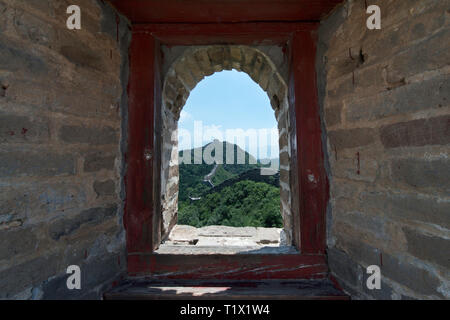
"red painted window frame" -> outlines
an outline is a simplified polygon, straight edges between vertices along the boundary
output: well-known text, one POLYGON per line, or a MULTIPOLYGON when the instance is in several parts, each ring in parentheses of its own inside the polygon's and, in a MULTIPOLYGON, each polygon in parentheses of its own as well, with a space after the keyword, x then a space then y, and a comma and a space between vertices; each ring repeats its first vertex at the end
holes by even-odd
POLYGON ((315 67, 317 23, 262 23, 187 24, 154 24, 134 25, 130 53, 130 72, 128 90, 129 101, 128 112, 128 151, 126 155, 127 169, 125 180, 126 188, 126 200, 124 218, 124 225, 127 233, 128 271, 130 275, 147 275, 157 277, 182 278, 259 279, 266 278, 315 278, 325 276, 327 269, 325 256, 326 236, 325 216, 329 193, 329 187, 324 165, 315 67), (260 43, 286 46, 289 42, 289 107, 291 126, 295 126, 296 134, 290 143, 298 146, 299 152, 292 154, 291 173, 297 175, 298 186, 292 190, 297 196, 292 203, 299 212, 293 224, 294 243, 300 253, 277 256, 249 254, 229 256, 223 255, 196 256, 160 255, 153 252, 160 243, 159 231, 161 220, 158 180, 160 161, 157 151, 160 143, 158 116, 161 109, 161 68, 160 45, 199 45, 224 44, 256 44, 260 43))

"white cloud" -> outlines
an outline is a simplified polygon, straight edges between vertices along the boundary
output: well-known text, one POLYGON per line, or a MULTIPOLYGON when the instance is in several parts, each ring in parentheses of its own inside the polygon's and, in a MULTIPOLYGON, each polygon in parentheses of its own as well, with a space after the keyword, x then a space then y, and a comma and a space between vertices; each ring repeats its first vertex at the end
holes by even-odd
POLYGON ((183 110, 182 110, 180 114, 179 124, 180 123, 182 123, 192 119, 193 118, 191 114, 183 110))

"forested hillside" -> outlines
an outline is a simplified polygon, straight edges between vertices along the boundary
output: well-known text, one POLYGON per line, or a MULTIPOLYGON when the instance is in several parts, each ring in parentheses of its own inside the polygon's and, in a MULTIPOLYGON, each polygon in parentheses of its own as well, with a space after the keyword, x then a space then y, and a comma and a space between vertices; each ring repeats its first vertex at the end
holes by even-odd
MULTIPOLYGON (((222 164, 208 164, 203 160, 201 164, 194 164, 194 155, 201 151, 194 149, 180 152, 180 160, 184 152, 191 153, 192 164, 180 163, 179 168, 180 181, 179 190, 179 202, 178 223, 199 227, 210 225, 269 227, 282 227, 282 221, 280 211, 279 173, 271 176, 260 175, 260 168, 265 166, 256 161, 251 155, 235 145, 223 142, 223 155, 222 164), (226 148, 233 150, 234 160, 231 164, 230 159, 226 160, 226 148), (238 155, 245 158, 245 164, 237 164, 238 155)), ((202 153, 209 144, 201 148, 202 153)), ((211 156, 215 156, 214 151, 211 156)))

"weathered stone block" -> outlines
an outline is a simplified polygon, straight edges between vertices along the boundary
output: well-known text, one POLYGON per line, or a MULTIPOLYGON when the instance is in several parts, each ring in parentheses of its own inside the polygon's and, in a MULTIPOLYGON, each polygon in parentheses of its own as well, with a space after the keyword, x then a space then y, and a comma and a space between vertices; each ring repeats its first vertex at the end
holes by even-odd
POLYGON ((0 177, 23 176, 46 176, 67 175, 71 175, 75 174, 75 160, 72 154, 56 154, 51 152, 38 154, 29 152, 0 152, 0 177))
POLYGON ((224 59, 222 65, 223 70, 232 70, 232 60, 231 56, 230 47, 229 46, 225 46, 224 49, 224 59))
POLYGON ((345 77, 337 81, 333 82, 328 82, 334 85, 333 86, 329 85, 328 86, 328 90, 327 92, 328 98, 334 102, 337 101, 342 101, 343 98, 355 92, 355 85, 353 84, 353 80, 352 75, 349 77, 345 77))
POLYGON ((14 77, 10 76, 10 71, 5 72, 6 75, 4 80, 2 80, 2 73, 0 70, 0 83, 2 87, 3 94, 0 98, 3 104, 13 109, 15 105, 31 106, 37 109, 44 108, 40 110, 47 110, 47 106, 51 98, 51 88, 43 84, 43 83, 22 78, 16 78, 17 73, 14 73, 14 77))
POLYGON ((248 74, 250 74, 257 54, 255 51, 256 50, 250 50, 252 49, 246 47, 242 47, 243 61, 242 66, 242 70, 248 74))
POLYGON ((361 99, 348 99, 345 116, 348 121, 353 122, 363 120, 375 120, 399 114, 405 114, 422 110, 435 109, 448 106, 450 99, 450 85, 447 74, 432 79, 415 83, 404 85, 390 91, 386 91, 382 93, 361 99))
POLYGON ((414 220, 438 225, 448 229, 450 229, 450 201, 438 199, 416 194, 378 193, 380 192, 363 192, 360 197, 362 202, 365 204, 365 208, 368 213, 379 214, 386 214, 392 219, 396 220, 401 219, 407 221, 414 220))
POLYGON ((442 116, 440 117, 416 120, 389 125, 380 128, 380 138, 385 148, 392 148, 408 146, 440 145, 450 144, 450 116, 442 116))
POLYGON ((92 287, 99 283, 104 283, 108 282, 112 280, 122 272, 124 264, 121 264, 120 261, 125 261, 124 255, 119 256, 119 254, 111 254, 99 257, 88 262, 85 267, 85 282, 88 287, 92 287))
POLYGON ((450 240, 434 236, 430 236, 420 233, 416 230, 409 228, 403 228, 406 237, 408 242, 408 252, 417 257, 423 260, 426 260, 435 263, 444 267, 450 270, 450 255, 448 254, 450 251, 450 240))
POLYGON ((288 134, 289 133, 285 132, 279 136, 279 148, 282 149, 283 149, 283 148, 288 146, 288 134))
POLYGON ((450 162, 446 160, 431 160, 431 161, 415 159, 399 159, 397 160, 393 160, 391 166, 392 176, 392 180, 401 182, 416 188, 432 188, 436 190, 450 191, 450 162))
POLYGON ((281 187, 280 190, 280 199, 282 204, 285 205, 289 205, 290 201, 290 194, 289 190, 287 190, 281 187))
POLYGON ((231 46, 230 49, 230 56, 233 62, 237 62, 240 65, 242 59, 242 55, 241 50, 239 46, 231 46))
POLYGON ((224 60, 224 47, 216 46, 215 46, 208 49, 208 53, 211 63, 211 65, 215 71, 221 71, 224 60))
POLYGON ((22 142, 26 143, 47 141, 49 138, 49 129, 48 122, 38 118, 35 118, 5 113, 0 111, 0 143, 13 143, 22 142))
POLYGON ((184 58, 176 64, 174 68, 178 78, 186 85, 189 90, 191 90, 196 86, 197 82, 190 72, 190 68, 186 68, 186 63, 188 63, 184 61, 187 60, 184 58))
POLYGON ((99 118, 111 120, 118 120, 119 110, 119 98, 121 90, 116 84, 112 83, 102 85, 97 88, 93 85, 86 88, 78 83, 70 83, 70 85, 63 83, 55 83, 49 88, 48 101, 46 104, 49 110, 66 114, 92 118, 99 118))
POLYGON ((93 186, 95 193, 96 191, 97 196, 107 196, 114 195, 115 193, 115 182, 112 180, 108 180, 106 181, 95 181, 93 186))
MULTIPOLYGON (((340 221, 341 220, 354 226, 360 231, 364 233, 370 233, 379 239, 387 241, 388 240, 388 236, 385 231, 385 221, 381 217, 373 216, 368 215, 363 212, 359 212, 359 206, 360 205, 353 203, 353 207, 351 201, 341 199, 336 201, 335 212, 335 221, 340 221), (341 206, 342 202, 347 202, 350 208, 345 208, 345 206, 341 206)), ((363 211, 365 207, 361 207, 361 211, 363 211)))
POLYGON ((333 172, 333 176, 343 178, 347 178, 352 180, 373 182, 377 179, 379 166, 378 162, 372 156, 361 153, 351 158, 343 157, 338 157, 338 161, 332 161, 331 165, 333 172))
POLYGON ((446 21, 445 14, 446 8, 444 2, 427 1, 423 1, 419 4, 417 1, 405 3, 396 2, 381 6, 388 12, 394 11, 398 14, 383 17, 383 31, 375 37, 366 36, 362 45, 367 50, 370 52, 370 62, 376 62, 383 61, 387 57, 391 57, 403 52, 407 47, 414 43, 419 44, 420 40, 424 40, 431 35, 444 26, 446 21), (410 11, 405 20, 399 16, 410 11))
POLYGON ((58 183, 51 183, 47 180, 43 179, 42 181, 34 183, 26 182, 20 183, 16 183, 12 186, 8 186, 0 187, 0 215, 10 216, 10 220, 21 220, 30 224, 36 221, 45 220, 66 211, 74 208, 81 207, 85 204, 87 199, 86 192, 86 186, 75 182, 71 184, 66 182, 58 183))
POLYGON ((31 53, 23 48, 17 48, 14 44, 8 43, 2 40, 0 44, 0 70, 7 70, 23 74, 28 75, 32 74, 33 76, 38 77, 48 73, 48 67, 42 58, 35 55, 31 53))
POLYGON ((341 114, 343 106, 342 102, 339 102, 329 107, 325 108, 325 118, 326 124, 327 126, 331 126, 336 125, 341 123, 341 114))
POLYGON ((251 71, 249 75, 256 83, 259 83, 261 71, 264 64, 264 62, 265 58, 260 54, 257 54, 251 71))
POLYGON ((99 55, 93 50, 85 45, 65 45, 60 47, 60 54, 76 65, 81 67, 85 67, 100 71, 104 71, 103 61, 99 55))
MULTIPOLYGON (((370 96, 378 92, 383 92, 386 88, 386 82, 384 76, 385 64, 379 64, 377 65, 365 66, 364 65, 354 72, 354 77, 352 73, 352 83, 354 83, 355 90, 354 91, 358 97, 363 97, 370 96)), ((361 59, 366 59, 361 56, 360 60, 361 59)))
POLYGON ((17 229, 13 229, 8 231, 0 231, 0 243, 2 244, 0 247, 0 260, 7 259, 12 259, 15 255, 22 254, 28 254, 34 252, 37 242, 37 238, 35 234, 32 229, 28 228, 21 228, 17 229))
POLYGON ((205 76, 203 73, 203 72, 195 59, 193 55, 190 55, 186 57, 186 61, 185 62, 194 79, 195 84, 196 84, 201 81, 204 77, 205 76))
POLYGON ((371 128, 358 128, 356 129, 344 129, 332 131, 329 132, 329 137, 331 145, 339 149, 360 147, 372 144, 375 140, 376 134, 376 130, 371 128))
POLYGON ((189 95, 188 91, 180 80, 176 77, 174 72, 174 74, 167 75, 167 84, 170 84, 175 91, 175 97, 172 101, 174 117, 178 120, 181 109, 186 101, 189 95))
MULTIPOLYGON (((269 80, 268 88, 267 89, 267 93, 270 99, 271 99, 271 104, 276 95, 277 101, 280 102, 284 98, 284 94, 283 93, 284 87, 281 80, 280 76, 276 73, 275 74, 274 72, 269 80)), ((278 104, 278 107, 272 104, 273 109, 275 109, 275 110, 279 107, 279 103, 278 104)))
POLYGON ((202 70, 205 72, 205 76, 208 76, 213 74, 214 72, 214 70, 211 64, 211 62, 207 52, 204 50, 199 50, 194 53, 194 55, 195 57, 202 70))
POLYGON ((116 214, 117 210, 117 205, 112 205, 108 207, 101 207, 88 209, 83 211, 79 214, 73 218, 69 218, 59 219, 53 222, 49 227, 49 233, 50 237, 54 240, 59 240, 61 237, 70 235, 76 231, 81 227, 86 224, 92 225, 96 225, 112 217, 116 214))
POLYGON ((383 255, 383 263, 381 267, 381 273, 385 276, 423 295, 432 295, 441 296, 437 291, 437 289, 440 284, 440 280, 428 271, 417 266, 400 260, 400 259, 385 253, 383 255))
POLYGON ((120 130, 110 127, 90 127, 70 125, 62 126, 59 132, 59 139, 64 142, 71 143, 84 143, 94 145, 118 144, 118 131, 120 130))
MULTIPOLYGON (((35 11, 47 13, 50 17, 55 17, 55 8, 57 5, 51 0, 16 0, 15 2, 16 4, 21 6, 22 7, 27 6, 30 11, 35 12, 37 12, 35 11)), ((61 1, 61 3, 65 2, 66 1, 61 1)))
POLYGON ((280 153, 280 163, 281 165, 289 163, 289 155, 288 151, 285 151, 280 153))
POLYGON ((175 90, 170 84, 171 83, 167 82, 165 87, 164 90, 165 94, 164 94, 166 98, 167 98, 171 101, 175 101, 177 94, 175 90))
POLYGON ((389 82, 395 82, 403 78, 424 72, 430 70, 434 70, 447 66, 450 60, 450 43, 448 40, 450 37, 450 29, 444 28, 443 30, 431 36, 426 40, 421 42, 405 51, 400 54, 396 55, 393 61, 388 68, 388 78, 389 82))
POLYGON ((333 179, 331 186, 331 194, 334 199, 343 198, 351 199, 352 200, 358 197, 360 191, 359 189, 361 188, 360 183, 354 182, 350 182, 346 180, 337 179, 333 179))
POLYGON ((258 82, 261 88, 265 91, 267 91, 270 79, 273 75, 273 71, 271 67, 267 64, 264 64, 262 67, 260 74, 259 81, 260 82, 258 82))
MULTIPOLYGON (((281 112, 281 107, 280 109, 281 103, 280 99, 278 95, 275 94, 270 97, 270 101, 272 108, 273 109, 277 112, 281 112)), ((283 126, 283 124, 278 123, 278 128, 280 131, 283 126)))
POLYGON ((355 71, 359 67, 360 63, 359 55, 357 51, 350 48, 343 51, 332 58, 328 62, 329 68, 328 75, 329 79, 336 79, 342 76, 350 73, 355 71))
POLYGON ((346 251, 351 256, 353 260, 360 264, 364 266, 373 265, 381 265, 381 261, 380 250, 371 246, 366 243, 350 237, 352 235, 347 235, 341 234, 337 245, 340 248, 346 251))
POLYGON ((26 12, 20 10, 16 10, 14 17, 14 28, 18 35, 19 35, 24 39, 33 43, 43 45, 50 47, 52 42, 56 37, 55 28, 48 23, 26 12))
MULTIPOLYGON (((101 299, 101 292, 93 291, 98 286, 107 285, 118 277, 123 272, 123 268, 119 263, 120 259, 118 254, 109 254, 111 255, 101 256, 97 258, 84 261, 80 264, 81 274, 81 281, 82 285, 81 290, 71 290, 67 289, 66 281, 69 275, 64 273, 57 276, 45 282, 42 286, 43 295, 42 299, 47 300, 70 300, 97 299, 101 299)), ((125 260, 123 256, 121 260, 125 260)))
POLYGON ((356 263, 343 251, 339 250, 335 248, 331 248, 327 250, 329 267, 331 272, 335 274, 337 277, 342 279, 351 285, 355 287, 360 286, 361 283, 362 273, 361 267, 356 263))
POLYGON ((7 9, 6 4, 2 2, 0 2, 0 12, 4 13, 0 16, 0 34, 2 31, 3 33, 6 28, 8 20, 8 17, 5 13, 7 9))
POLYGON ((0 298, 5 299, 10 298, 15 294, 20 292, 31 286, 39 284, 57 272, 59 257, 56 255, 51 255, 47 256, 42 256, 12 267, 0 272, 0 298))

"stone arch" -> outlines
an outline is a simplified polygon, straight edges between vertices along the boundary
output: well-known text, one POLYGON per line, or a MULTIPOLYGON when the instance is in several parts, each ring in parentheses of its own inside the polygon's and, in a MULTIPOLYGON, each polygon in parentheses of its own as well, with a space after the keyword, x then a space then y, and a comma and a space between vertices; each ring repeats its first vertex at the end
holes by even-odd
POLYGON ((180 113, 188 98, 190 93, 200 81, 216 72, 233 69, 246 73, 267 93, 278 124, 280 155, 280 185, 281 211, 284 227, 285 243, 292 244, 292 234, 291 184, 289 172, 291 155, 289 120, 287 86, 275 65, 265 53, 255 47, 236 45, 212 45, 191 47, 173 62, 166 74, 163 85, 161 118, 162 122, 161 181, 162 239, 164 240, 177 221, 179 176, 178 167, 178 139, 177 132, 180 113))

